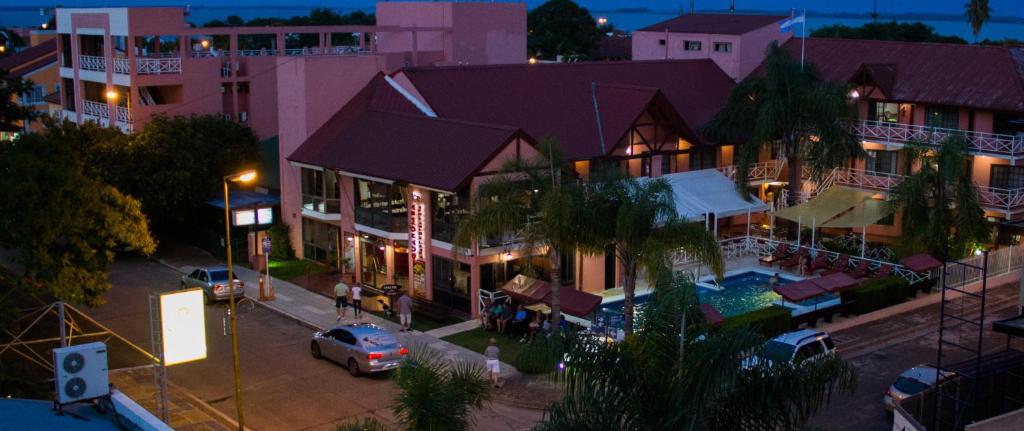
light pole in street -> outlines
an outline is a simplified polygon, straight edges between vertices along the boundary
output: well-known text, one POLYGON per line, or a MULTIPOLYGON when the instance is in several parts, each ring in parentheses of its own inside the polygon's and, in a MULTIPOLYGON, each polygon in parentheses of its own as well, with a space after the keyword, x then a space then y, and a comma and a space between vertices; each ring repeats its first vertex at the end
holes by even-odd
POLYGON ((233 283, 234 277, 232 259, 232 252, 230 231, 231 227, 228 183, 232 182, 247 183, 253 181, 257 175, 253 169, 225 176, 223 180, 226 242, 228 277, 230 326, 232 348, 235 394, 235 399, 238 427, 239 431, 245 431, 242 403, 242 396, 240 379, 239 354, 237 332, 237 323, 235 293, 233 283))

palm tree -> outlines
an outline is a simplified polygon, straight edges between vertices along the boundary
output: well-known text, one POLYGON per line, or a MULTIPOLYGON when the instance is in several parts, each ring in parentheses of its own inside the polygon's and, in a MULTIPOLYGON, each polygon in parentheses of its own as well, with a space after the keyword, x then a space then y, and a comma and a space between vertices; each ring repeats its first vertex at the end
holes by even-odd
POLYGON ((745 429, 788 430, 800 428, 814 412, 826 405, 833 394, 855 391, 856 374, 853 368, 838 357, 790 364, 782 361, 756 361, 755 365, 743 367, 743 358, 752 353, 760 356, 763 338, 747 327, 710 331, 699 316, 692 280, 686 279, 658 286, 638 322, 639 331, 625 342, 614 344, 598 343, 582 337, 572 338, 564 364, 565 398, 549 407, 547 420, 534 429, 541 431, 554 430, 736 430, 745 429), (681 325, 685 318, 686 335, 681 337, 681 325))
POLYGON ((27 96, 34 85, 31 81, 18 77, 9 77, 7 71, 0 69, 0 131, 17 130, 19 127, 17 123, 24 121, 30 121, 37 116, 35 111, 16 102, 23 96, 27 96))
POLYGON ((768 48, 763 73, 751 74, 734 88, 725 106, 704 129, 705 134, 719 142, 746 142, 736 147, 735 156, 737 165, 736 176, 737 186, 742 190, 746 189, 750 164, 757 162, 758 154, 764 149, 774 150, 785 157, 789 171, 789 205, 795 204, 802 185, 801 173, 805 162, 814 180, 819 180, 825 172, 842 165, 852 158, 862 156, 863 150, 849 127, 855 117, 855 107, 847 98, 847 87, 825 81, 810 63, 804 68, 784 49, 774 43, 768 48))
POLYGON ((979 34, 984 24, 990 20, 993 11, 989 6, 989 0, 969 0, 964 6, 965 10, 965 14, 972 28, 975 43, 977 43, 979 34))
MULTIPOLYGON (((411 353, 395 372, 394 382, 398 389, 394 407, 398 422, 398 429, 412 431, 452 430, 456 431, 469 429, 473 424, 472 412, 490 399, 490 384, 482 366, 462 361, 453 362, 447 361, 437 351, 422 346, 412 349, 411 353)), ((371 417, 359 422, 353 422, 337 427, 338 431, 386 431, 390 428, 371 417)))
POLYGON ((634 303, 637 279, 641 270, 646 274, 648 283, 653 286, 658 277, 671 266, 671 259, 678 251, 683 251, 710 267, 717 276, 722 277, 723 267, 720 246, 702 225, 691 223, 679 218, 675 205, 673 191, 670 185, 662 179, 641 179, 626 177, 616 172, 597 173, 588 188, 586 208, 590 211, 588 219, 598 221, 585 226, 597 231, 583 237, 594 240, 583 248, 592 253, 602 253, 609 245, 614 248, 616 257, 623 268, 624 280, 623 291, 624 295, 623 310, 625 335, 632 335, 634 327, 634 303))
POLYGON ((578 182, 574 179, 570 165, 564 161, 558 142, 552 138, 544 138, 538 144, 536 157, 506 160, 497 176, 480 185, 474 200, 474 210, 460 221, 453 241, 458 248, 468 248, 480 238, 490 236, 514 237, 528 257, 538 250, 545 250, 550 265, 551 291, 551 322, 560 322, 560 289, 561 271, 560 256, 563 251, 574 249, 580 242, 583 232, 581 228, 583 205, 578 182))
POLYGON ((963 156, 968 153, 968 143, 963 136, 954 135, 945 139, 936 151, 917 143, 912 143, 904 147, 908 154, 904 162, 904 172, 911 172, 917 166, 917 171, 905 177, 890 193, 890 200, 902 214, 901 229, 905 244, 921 244, 934 255, 949 258, 958 258, 970 252, 976 244, 989 242, 992 234, 986 225, 984 212, 979 203, 977 191, 971 178, 970 161, 963 156))

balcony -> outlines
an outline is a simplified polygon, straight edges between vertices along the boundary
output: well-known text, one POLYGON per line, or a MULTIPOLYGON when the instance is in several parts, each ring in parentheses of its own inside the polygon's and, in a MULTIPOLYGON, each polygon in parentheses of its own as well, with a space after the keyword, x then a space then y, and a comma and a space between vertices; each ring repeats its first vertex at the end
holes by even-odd
POLYGON ((858 120, 854 126, 856 133, 863 139, 877 141, 889 144, 905 144, 911 141, 916 141, 928 146, 937 147, 947 137, 957 135, 963 135, 967 141, 970 153, 1010 159, 1014 160, 1019 157, 1024 157, 1024 137, 1018 136, 940 128, 870 120, 858 120))
MULTIPOLYGON (((903 175, 848 168, 840 168, 834 170, 831 176, 833 184, 864 190, 882 192, 887 192, 898 184, 903 179, 903 175)), ((827 182, 828 178, 823 183, 827 182)))
POLYGON ((109 106, 105 103, 92 101, 88 100, 83 100, 83 115, 87 115, 92 116, 97 118, 108 119, 109 117, 109 106))
POLYGON ((79 69, 84 70, 102 72, 106 72, 106 65, 105 58, 101 56, 79 55, 79 69))
POLYGON ((130 63, 127 57, 115 56, 113 61, 114 69, 114 73, 123 74, 127 75, 130 74, 130 63))
MULTIPOLYGON (((760 162, 750 165, 748 173, 748 180, 750 184, 760 184, 768 182, 776 181, 778 178, 784 163, 771 160, 773 161, 760 162)), ((735 181, 737 167, 734 165, 730 165, 717 168, 725 175, 735 181)))
POLYGON ((361 225, 388 232, 399 233, 408 232, 408 216, 405 214, 393 214, 377 209, 372 209, 357 207, 355 209, 355 222, 361 225))
POLYGON ((326 214, 340 214, 340 199, 328 199, 321 196, 302 194, 303 201, 302 208, 305 210, 326 214))
POLYGON ((160 58, 136 58, 137 74, 142 75, 179 74, 180 74, 182 69, 181 61, 181 57, 164 57, 160 58))
MULTIPOLYGON (((110 119, 110 111, 106 103, 85 100, 83 103, 83 120, 91 120, 105 126, 111 126, 110 119)), ((118 106, 115 111, 116 116, 114 126, 126 133, 133 133, 133 125, 131 112, 125 107, 118 106)), ((66 114, 69 120, 74 121, 74 115, 70 112, 66 114)))
MULTIPOLYGON (((334 46, 321 49, 320 47, 313 47, 286 49, 280 52, 285 56, 355 56, 373 54, 374 52, 368 49, 361 49, 357 46, 334 46)), ((249 49, 234 51, 234 55, 241 57, 278 56, 278 50, 272 49, 249 49)), ((232 51, 224 50, 204 50, 202 51, 193 51, 190 55, 194 58, 213 58, 228 57, 232 56, 232 51)))

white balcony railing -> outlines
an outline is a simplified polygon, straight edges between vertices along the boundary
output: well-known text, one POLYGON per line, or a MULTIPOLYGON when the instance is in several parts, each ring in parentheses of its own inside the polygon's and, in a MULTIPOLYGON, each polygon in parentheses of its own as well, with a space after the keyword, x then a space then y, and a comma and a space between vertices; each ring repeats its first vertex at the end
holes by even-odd
POLYGON ((106 103, 97 102, 88 100, 83 100, 83 114, 105 119, 109 118, 109 109, 106 103))
POLYGON ((888 192, 892 188, 896 186, 903 179, 903 175, 847 168, 838 168, 833 171, 833 184, 841 185, 860 189, 884 192, 888 192))
POLYGON ((131 112, 125 107, 118 106, 116 109, 117 116, 116 121, 123 123, 130 124, 132 120, 131 112))
POLYGON ((82 70, 97 71, 102 72, 106 71, 106 65, 104 57, 99 56, 79 55, 79 68, 82 70))
POLYGON ((130 74, 130 63, 127 57, 114 57, 114 73, 123 74, 130 74))
POLYGON ((971 152, 987 155, 1012 158, 1024 157, 1024 137, 1018 136, 933 127, 869 120, 858 120, 854 126, 857 133, 861 138, 876 140, 886 143, 897 143, 902 144, 911 141, 916 141, 928 146, 937 146, 947 137, 957 135, 963 135, 967 141, 971 152))
POLYGON ((141 75, 160 74, 174 74, 181 73, 181 57, 166 57, 164 58, 136 58, 137 68, 137 73, 141 75))
POLYGON ((247 57, 254 56, 273 56, 277 55, 277 50, 273 49, 250 49, 246 50, 240 50, 236 51, 237 56, 247 57))
MULTIPOLYGON (((772 159, 772 161, 760 162, 750 165, 748 173, 748 181, 752 183, 761 183, 775 181, 778 179, 781 169, 782 164, 772 159)), ((734 164, 718 168, 724 175, 735 181, 737 168, 734 164)))
MULTIPOLYGON (((334 46, 321 49, 320 47, 313 47, 286 49, 282 51, 284 56, 353 56, 364 55, 373 53, 373 51, 366 49, 361 49, 357 46, 334 46)), ((201 51, 191 51, 191 57, 196 58, 230 57, 233 51, 223 50, 203 50, 201 51)), ((273 56, 278 54, 278 50, 268 49, 252 49, 248 50, 239 50, 234 52, 235 55, 243 57, 256 56, 273 56)))

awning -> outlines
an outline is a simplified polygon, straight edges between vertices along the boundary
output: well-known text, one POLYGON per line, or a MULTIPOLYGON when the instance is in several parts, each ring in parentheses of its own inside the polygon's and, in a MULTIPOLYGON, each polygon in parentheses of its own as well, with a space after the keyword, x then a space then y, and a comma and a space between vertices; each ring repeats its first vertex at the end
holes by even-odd
POLYGON ((842 292, 853 288, 859 286, 858 280, 843 272, 840 272, 816 278, 810 279, 808 280, 813 283, 823 290, 833 294, 842 292))
MULTIPOLYGON (((600 296, 577 290, 571 287, 560 286, 560 301, 561 311, 576 317, 584 318, 590 315, 600 305, 602 300, 600 296)), ((551 293, 550 290, 543 300, 544 304, 551 306, 551 293)))
POLYGON ((775 286, 773 290, 787 300, 793 302, 798 302, 821 295, 825 293, 823 289, 813 282, 809 280, 803 280, 783 285, 775 286))
POLYGON ((836 228, 856 228, 874 224, 887 217, 893 213, 892 205, 886 201, 874 199, 865 200, 848 212, 826 223, 821 225, 821 227, 836 228))
POLYGON ((656 177, 668 182, 672 187, 678 215, 687 220, 704 220, 706 214, 714 214, 720 217, 725 217, 743 214, 750 212, 755 213, 768 210, 768 206, 754 196, 750 196, 750 200, 745 200, 736 187, 736 183, 715 168, 702 170, 676 173, 656 177))
POLYGON ((536 279, 519 274, 502 286, 501 290, 513 298, 514 301, 526 304, 532 304, 541 302, 550 292, 550 286, 548 282, 536 279))
POLYGON ((808 201, 804 203, 783 209, 775 212, 776 217, 794 221, 800 221, 804 224, 810 225, 814 219, 819 226, 856 206, 871 197, 873 193, 865 192, 842 186, 833 186, 808 201))
POLYGON ((942 263, 941 261, 927 253, 923 253, 900 259, 900 264, 912 271, 917 272, 924 272, 941 267, 942 263))
MULTIPOLYGON (((231 190, 229 193, 229 203, 232 209, 239 209, 257 207, 265 207, 276 206, 280 204, 280 196, 266 194, 243 190, 231 190)), ((224 201, 223 196, 206 201, 210 205, 222 209, 224 208, 224 201)))

